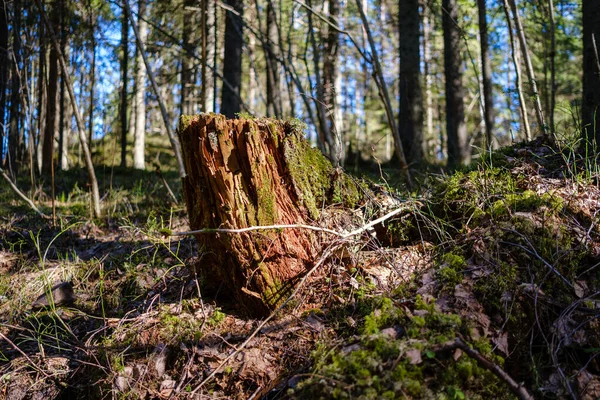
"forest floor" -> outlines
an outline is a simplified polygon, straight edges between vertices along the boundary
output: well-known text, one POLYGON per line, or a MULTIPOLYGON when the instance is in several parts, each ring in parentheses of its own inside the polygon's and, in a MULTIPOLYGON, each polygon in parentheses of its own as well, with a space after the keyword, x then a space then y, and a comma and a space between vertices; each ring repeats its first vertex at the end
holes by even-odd
MULTIPOLYGON (((222 288, 207 288, 194 272, 202 261, 194 238, 164 237, 165 230, 187 231, 185 206, 170 203, 164 184, 154 173, 117 168, 99 168, 105 217, 91 220, 84 172, 76 170, 61 174, 56 183, 58 218, 54 225, 26 208, 3 181, 0 185, 0 399, 136 398, 168 399, 185 398, 279 399, 508 398, 600 398, 600 165, 596 159, 579 157, 569 145, 558 149, 540 140, 502 149, 451 175, 427 175, 416 195, 385 188, 398 202, 411 205, 410 211, 348 244, 344 249, 317 261, 319 269, 280 313, 267 323, 252 317, 222 288), (56 303, 45 300, 51 286, 68 281, 53 292, 56 303)), ((17 182, 50 214, 47 183, 32 191, 25 181, 17 182)), ((361 208, 361 215, 382 216, 394 206, 372 200, 361 208)), ((164 172, 173 189, 179 187, 176 173, 164 172)))

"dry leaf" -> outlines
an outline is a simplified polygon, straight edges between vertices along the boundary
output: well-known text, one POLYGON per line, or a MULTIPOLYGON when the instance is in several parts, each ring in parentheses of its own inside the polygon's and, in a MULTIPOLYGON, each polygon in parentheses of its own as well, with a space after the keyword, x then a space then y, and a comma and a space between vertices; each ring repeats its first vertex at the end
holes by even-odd
POLYGON ((421 355, 421 351, 417 349, 411 349, 405 352, 405 354, 411 364, 414 365, 420 364, 422 361, 421 355))

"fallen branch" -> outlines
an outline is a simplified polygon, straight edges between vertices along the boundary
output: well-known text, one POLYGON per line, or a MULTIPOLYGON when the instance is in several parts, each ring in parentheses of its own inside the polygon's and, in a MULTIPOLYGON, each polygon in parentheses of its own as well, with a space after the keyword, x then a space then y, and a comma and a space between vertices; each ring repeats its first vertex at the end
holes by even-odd
POLYGON ((305 229, 332 234, 344 239, 360 234, 378 224, 387 220, 410 207, 413 203, 399 207, 379 218, 368 223, 359 228, 348 233, 340 232, 326 228, 303 224, 285 224, 277 225, 255 226, 234 229, 228 228, 208 228, 197 230, 178 232, 171 232, 167 230, 164 232, 166 236, 186 236, 198 234, 221 233, 244 233, 252 231, 274 229, 305 229))
POLYGON ((4 178, 8 183, 15 193, 22 199, 41 217, 47 219, 51 218, 50 217, 40 211, 35 205, 32 200, 31 200, 21 192, 2 168, 0 168, 0 172, 4 178))
POLYGON ((460 349, 470 357, 476 361, 482 367, 490 371, 509 386, 511 392, 520 399, 525 400, 533 400, 533 396, 527 391, 525 387, 518 383, 499 366, 491 362, 476 350, 472 348, 460 338, 457 338, 453 341, 449 342, 435 350, 436 354, 438 352, 460 349))

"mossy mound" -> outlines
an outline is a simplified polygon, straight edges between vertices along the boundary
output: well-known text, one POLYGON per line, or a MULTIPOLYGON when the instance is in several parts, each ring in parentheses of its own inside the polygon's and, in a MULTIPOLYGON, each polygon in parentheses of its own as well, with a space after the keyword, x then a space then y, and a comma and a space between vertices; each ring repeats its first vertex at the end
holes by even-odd
POLYGON ((596 359, 600 351, 599 317, 600 313, 600 194, 595 176, 586 169, 590 162, 570 162, 561 151, 538 141, 500 151, 465 170, 446 177, 431 179, 425 193, 421 213, 408 220, 389 222, 386 242, 416 242, 425 238, 435 243, 435 266, 411 283, 370 299, 371 310, 361 314, 355 327, 347 326, 314 353, 314 365, 306 379, 288 393, 292 398, 513 398, 514 394, 506 381, 498 378, 465 354, 439 352, 445 343, 459 337, 526 388, 536 398, 554 398, 571 395, 592 399, 600 384, 600 366, 596 359))

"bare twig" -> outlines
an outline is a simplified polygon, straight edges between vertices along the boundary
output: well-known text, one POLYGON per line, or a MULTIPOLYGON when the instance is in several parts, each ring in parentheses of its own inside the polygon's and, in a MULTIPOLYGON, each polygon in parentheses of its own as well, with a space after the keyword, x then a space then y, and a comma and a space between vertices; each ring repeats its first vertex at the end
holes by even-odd
POLYGON ((554 266, 549 263, 542 257, 539 254, 535 248, 528 239, 527 237, 519 232, 511 229, 507 229, 507 231, 515 234, 521 237, 529 246, 529 248, 517 243, 502 241, 499 243, 505 244, 512 245, 520 248, 530 254, 534 256, 541 261, 545 265, 549 268, 549 270, 562 280, 566 284, 571 288, 574 289, 573 284, 560 273, 554 266))
POLYGON ((465 352, 470 357, 476 361, 482 367, 490 371, 491 372, 507 384, 514 395, 523 400, 532 400, 533 396, 529 393, 525 387, 518 383, 499 366, 496 364, 491 362, 476 350, 472 348, 460 338, 457 338, 453 341, 449 342, 435 350, 437 352, 459 349, 465 352))
POLYGON ((167 190, 174 204, 178 204, 178 202, 177 198, 171 189, 169 185, 161 171, 160 166, 156 161, 154 164, 155 170, 155 172, 160 179, 167 190))
POLYGON ((5 335, 0 332, 0 338, 4 340, 12 347, 24 357, 30 364, 31 362, 31 366, 47 378, 50 376, 34 363, 28 355, 24 352, 9 339, 5 335))
POLYGON ((399 207, 379 218, 355 230, 348 233, 340 232, 326 228, 303 224, 285 224, 277 225, 255 226, 234 229, 226 228, 209 228, 197 230, 180 232, 174 232, 170 233, 170 236, 186 236, 198 234, 221 233, 244 233, 252 231, 274 229, 305 229, 333 234, 341 238, 348 238, 360 234, 376 225, 385 221, 403 211, 407 210, 413 203, 399 207))
POLYGON ((47 219, 51 218, 50 217, 40 211, 35 205, 32 200, 31 200, 21 192, 2 168, 0 168, 0 173, 8 183, 15 193, 29 205, 37 214, 43 218, 47 219))

